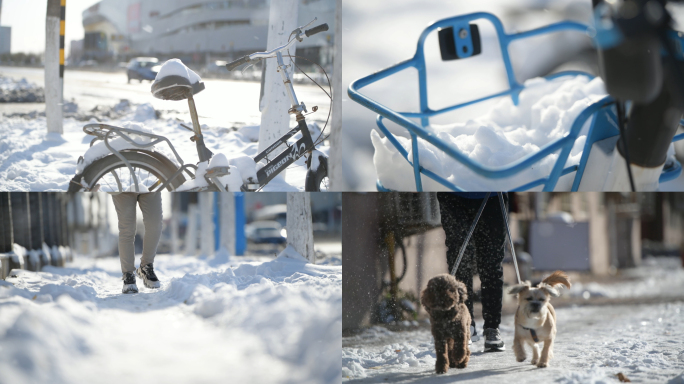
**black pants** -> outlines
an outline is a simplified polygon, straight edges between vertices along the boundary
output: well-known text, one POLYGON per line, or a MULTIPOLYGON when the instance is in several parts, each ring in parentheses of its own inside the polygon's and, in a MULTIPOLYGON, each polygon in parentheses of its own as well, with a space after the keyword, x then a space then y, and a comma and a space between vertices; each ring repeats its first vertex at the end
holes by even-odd
MULTIPOLYGON (((505 240, 506 233, 504 220, 497 194, 492 192, 489 199, 466 249, 457 271, 455 277, 466 285, 469 297, 466 303, 475 326, 472 300, 473 292, 473 275, 478 272, 481 282, 481 299, 483 308, 484 328, 498 328, 501 320, 503 285, 503 266, 505 240)), ((483 199, 469 199, 450 193, 438 193, 442 225, 446 235, 447 261, 450 273, 455 263, 460 249, 474 220, 483 199)), ((506 209, 508 209, 508 195, 504 194, 506 209)))

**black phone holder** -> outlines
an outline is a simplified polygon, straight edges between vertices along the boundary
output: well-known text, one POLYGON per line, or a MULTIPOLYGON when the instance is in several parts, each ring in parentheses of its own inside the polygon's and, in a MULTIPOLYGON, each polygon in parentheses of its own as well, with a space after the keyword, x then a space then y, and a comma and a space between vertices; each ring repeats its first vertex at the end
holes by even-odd
POLYGON ((481 53, 481 42, 479 30, 476 24, 465 24, 461 25, 455 25, 451 27, 439 29, 438 33, 441 56, 443 61, 447 61, 471 57, 481 53))

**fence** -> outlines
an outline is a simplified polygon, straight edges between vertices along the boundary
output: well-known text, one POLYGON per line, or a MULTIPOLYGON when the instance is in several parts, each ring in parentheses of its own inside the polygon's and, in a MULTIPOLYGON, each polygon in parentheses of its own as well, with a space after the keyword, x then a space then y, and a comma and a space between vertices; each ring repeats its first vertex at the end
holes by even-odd
POLYGON ((62 266, 68 261, 72 261, 72 254, 69 238, 69 228, 67 220, 67 215, 69 202, 66 194, 51 192, 30 193, 26 192, 0 192, 0 260, 2 267, 0 273, 0 278, 5 278, 12 269, 26 269, 32 271, 38 271, 47 265, 62 266))

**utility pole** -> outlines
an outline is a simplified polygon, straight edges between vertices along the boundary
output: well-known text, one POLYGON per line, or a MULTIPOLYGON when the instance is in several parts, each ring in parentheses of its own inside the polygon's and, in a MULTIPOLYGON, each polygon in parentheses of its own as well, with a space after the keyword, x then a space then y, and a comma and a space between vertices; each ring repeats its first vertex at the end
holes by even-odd
MULTIPOLYGON (((290 130, 290 118, 287 112, 291 106, 287 93, 280 74, 276 72, 277 62, 273 59, 263 60, 265 68, 263 86, 263 96, 260 103, 261 117, 261 123, 259 133, 258 152, 261 152, 290 130)), ((269 26, 267 42, 267 51, 287 43, 289 34, 298 27, 298 6, 299 0, 280 0, 271 2, 269 20, 269 26)), ((289 49, 293 55, 296 50, 296 43, 289 49)), ((294 69, 291 67, 286 69, 291 77, 294 69)), ((289 58, 284 58, 285 63, 289 62, 289 58)), ((285 171, 280 174, 284 177, 285 171)))
POLYGON ((57 133, 61 135, 63 131, 62 111, 63 97, 64 50, 65 14, 65 8, 66 0, 48 0, 46 20, 45 74, 46 117, 48 133, 57 133))
POLYGON ((219 208, 220 216, 220 240, 219 247, 225 247, 231 257, 235 255, 236 251, 236 211, 234 194, 230 192, 220 192, 220 204, 219 208))
POLYGON ((333 67, 333 74, 332 78, 333 92, 332 119, 330 139, 330 158, 328 164, 329 175, 332 191, 341 191, 343 187, 342 182, 343 175, 342 168, 342 151, 341 147, 342 119, 342 30, 341 26, 342 24, 341 16, 342 12, 342 0, 336 0, 335 25, 333 67))
POLYGON ((310 195, 308 192, 287 192, 287 217, 286 221, 287 239, 287 243, 310 262, 315 264, 315 257, 313 237, 311 208, 310 195))
POLYGON ((200 251, 202 256, 212 256, 215 252, 214 226, 213 215, 213 209, 214 193, 206 193, 198 192, 198 198, 200 213, 200 237, 201 241, 200 246, 200 251))

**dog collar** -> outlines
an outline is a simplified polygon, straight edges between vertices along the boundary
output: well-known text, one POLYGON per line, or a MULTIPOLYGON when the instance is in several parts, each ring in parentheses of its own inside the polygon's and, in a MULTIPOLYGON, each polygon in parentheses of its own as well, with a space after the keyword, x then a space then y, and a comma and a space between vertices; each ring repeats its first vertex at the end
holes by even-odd
POLYGON ((539 340, 536 333, 534 329, 530 328, 527 328, 523 326, 520 327, 524 328, 522 329, 529 330, 532 337, 535 343, 539 342, 539 340))

